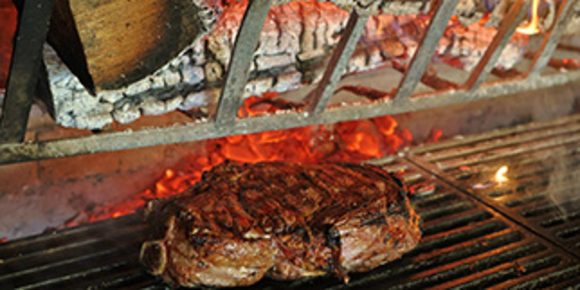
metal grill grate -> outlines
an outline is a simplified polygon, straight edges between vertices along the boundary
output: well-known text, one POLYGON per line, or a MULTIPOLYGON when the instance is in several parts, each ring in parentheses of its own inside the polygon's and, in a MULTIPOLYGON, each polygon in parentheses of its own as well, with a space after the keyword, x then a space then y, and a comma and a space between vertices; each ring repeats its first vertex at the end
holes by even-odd
MULTIPOLYGON (((301 127, 305 126, 376 117, 427 109, 441 106, 573 83, 580 81, 580 70, 550 73, 544 70, 548 64, 562 63, 562 59, 552 58, 566 24, 572 15, 573 0, 554 1, 557 6, 554 25, 545 31, 543 40, 535 53, 530 54, 530 66, 516 73, 517 77, 490 82, 486 80, 530 5, 530 1, 519 0, 514 1, 481 59, 469 75, 466 83, 451 83, 449 88, 421 94, 416 91, 433 56, 435 50, 460 0, 434 1, 432 18, 402 79, 393 93, 381 100, 343 106, 327 107, 368 18, 359 8, 351 12, 348 23, 338 45, 334 50, 321 80, 312 92, 312 99, 305 110, 243 118, 237 118, 253 55, 263 24, 272 0, 250 0, 240 28, 215 116, 211 120, 161 127, 102 133, 83 137, 28 143, 23 143, 34 88, 37 80, 40 52, 47 30, 48 20, 53 0, 26 1, 22 13, 24 21, 20 24, 15 50, 11 74, 7 87, 4 114, 0 120, 0 164, 5 164, 104 152, 216 138, 233 135, 301 127)), ((567 52, 576 51, 577 47, 571 47, 567 52)))
POLYGON ((545 123, 537 123, 447 142, 414 150, 415 154, 420 156, 419 161, 427 168, 518 222, 530 228, 535 232, 548 238, 580 258, 580 198, 578 192, 580 182, 580 116, 572 116, 545 123), (507 175, 510 181, 500 184, 493 184, 496 170, 506 164, 509 168, 507 175))
MULTIPOLYGON (((387 289, 413 289, 433 287, 467 289, 497 286, 513 287, 532 286, 563 286, 580 284, 578 259, 514 223, 505 219, 501 215, 401 158, 387 158, 371 162, 393 171, 405 170, 404 179, 418 189, 412 201, 422 219, 424 236, 419 246, 402 259, 367 273, 353 275, 350 283, 346 286, 334 278, 327 277, 287 282, 265 280, 249 289, 387 289)), ((0 246, 0 287, 28 289, 79 288, 103 289, 122 288, 161 288, 164 284, 144 272, 137 262, 139 245, 147 235, 147 228, 136 215, 129 216, 8 243, 0 246)))

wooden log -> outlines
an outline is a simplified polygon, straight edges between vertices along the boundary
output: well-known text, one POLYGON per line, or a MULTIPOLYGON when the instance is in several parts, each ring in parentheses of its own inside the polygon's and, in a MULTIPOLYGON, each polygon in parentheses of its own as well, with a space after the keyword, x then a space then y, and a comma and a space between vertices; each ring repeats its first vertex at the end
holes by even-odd
POLYGON ((137 1, 105 0, 58 0, 54 11, 48 40, 62 59, 88 90, 92 92, 104 90, 119 89, 142 78, 166 64, 168 60, 176 57, 178 53, 211 28, 216 18, 215 7, 205 2, 199 6, 196 1, 176 0, 141 0, 137 1))
MULTIPOLYGON (((219 0, 132 0, 57 0, 48 40, 71 71, 75 74, 91 94, 105 90, 118 90, 142 79, 167 64, 196 39, 213 29, 221 14, 228 6, 237 5, 245 1, 219 0)), ((394 0, 383 2, 376 0, 319 0, 323 2, 328 1, 347 11, 355 9, 364 10, 368 13, 384 13, 398 15, 428 12, 430 8, 437 0, 394 0)), ((461 1, 455 13, 466 19, 478 20, 482 9, 481 1, 475 0, 461 1)), ((281 5, 289 0, 274 0, 274 5, 281 5)), ((501 0, 505 2, 514 0, 501 0)), ((230 55, 222 57, 227 59, 230 55)), ((311 34, 305 33, 305 37, 311 34)))

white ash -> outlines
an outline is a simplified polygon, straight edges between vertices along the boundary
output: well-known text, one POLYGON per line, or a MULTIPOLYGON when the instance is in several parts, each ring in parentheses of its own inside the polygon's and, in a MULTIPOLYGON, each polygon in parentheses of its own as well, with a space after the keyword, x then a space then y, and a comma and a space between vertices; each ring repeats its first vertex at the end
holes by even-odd
POLYGON ((205 65, 205 77, 208 82, 214 83, 222 80, 224 76, 223 75, 223 69, 221 65, 219 63, 215 62, 210 62, 205 65))
POLYGON ((112 114, 112 115, 116 121, 122 124, 127 124, 132 122, 138 119, 141 115, 141 114, 140 110, 136 107, 126 104, 126 105, 119 109, 115 110, 112 114))
POLYGON ((184 65, 183 65, 181 70, 183 75, 183 81, 185 84, 192 85, 196 85, 200 83, 204 80, 204 75, 205 73, 203 68, 198 66, 184 65))
POLYGON ((139 107, 143 115, 160 115, 167 112, 166 109, 165 103, 163 101, 154 99, 147 99, 139 104, 139 107))
POLYGON ((184 101, 184 100, 183 96, 179 95, 175 96, 175 97, 165 100, 165 108, 167 112, 170 112, 176 110, 184 101))
POLYGON ((296 72, 291 72, 285 73, 281 75, 276 76, 275 84, 272 88, 273 91, 279 92, 283 92, 291 90, 292 89, 299 88, 302 77, 302 73, 295 71, 296 72))
POLYGON ((209 105, 209 101, 208 100, 210 99, 207 94, 208 91, 202 91, 200 92, 192 92, 187 95, 184 100, 178 107, 178 109, 186 111, 196 108, 207 106, 209 105))
POLYGON ((98 97, 90 95, 82 86, 79 81, 58 58, 53 50, 49 47, 45 45, 44 52, 44 57, 48 69, 49 83, 50 88, 53 95, 55 111, 55 117, 57 123, 67 127, 73 127, 83 129, 92 129, 101 128, 113 121, 110 113, 113 109, 112 104, 107 102, 101 102, 98 97))
POLYGON ((256 69, 260 71, 266 71, 274 67, 283 67, 288 66, 295 63, 295 57, 290 54, 283 54, 279 55, 261 55, 256 57, 255 61, 256 65, 256 69))
POLYGON ((154 89, 161 89, 165 87, 165 83, 163 77, 161 76, 153 76, 149 78, 149 80, 151 84, 151 88, 154 89))
POLYGON ((152 83, 150 78, 145 78, 135 82, 128 86, 126 90, 124 90, 124 94, 129 95, 137 95, 141 93, 145 92, 151 88, 152 87, 152 83))
POLYGON ((244 98, 254 95, 260 95, 272 89, 273 85, 273 78, 260 78, 262 79, 257 79, 249 81, 246 86, 245 89, 244 94, 244 98))
MULTIPOLYGON (((216 104, 225 76, 224 68, 228 64, 242 17, 243 4, 231 6, 232 12, 225 11, 219 25, 204 38, 195 41, 167 64, 150 75, 119 90, 97 92, 95 96, 88 94, 77 79, 60 61, 52 51, 45 52, 51 90, 54 96, 57 122, 63 126, 90 129, 99 129, 115 120, 121 123, 129 123, 144 115, 159 115, 176 109, 185 110, 216 104)), ((338 42, 348 20, 349 13, 331 4, 310 2, 291 2, 285 5, 272 7, 264 26, 252 64, 250 75, 258 77, 249 81, 244 92, 244 97, 261 94, 268 91, 281 92, 299 88, 304 80, 318 82, 324 70, 324 64, 338 42)), ((426 26, 425 17, 408 16, 378 15, 371 17, 361 38, 363 42, 355 52, 347 67, 347 72, 359 72, 390 64, 393 58, 414 55, 421 35, 407 35, 404 26, 414 26, 421 32, 426 26)), ((445 49, 438 47, 438 53, 443 55, 450 54, 461 57, 469 68, 481 58, 482 33, 467 34, 465 41, 441 40, 445 49), (479 48, 470 49, 470 44, 479 48)), ((384 7, 401 9, 400 13, 406 15, 415 10, 427 11, 430 6, 422 1, 383 1, 384 7)), ((519 46, 505 48, 509 53, 501 57, 498 66, 509 67, 520 59, 519 46)), ((375 1, 358 1, 355 5, 362 5, 372 10, 375 1)), ((207 22, 209 27, 215 24, 207 22)))

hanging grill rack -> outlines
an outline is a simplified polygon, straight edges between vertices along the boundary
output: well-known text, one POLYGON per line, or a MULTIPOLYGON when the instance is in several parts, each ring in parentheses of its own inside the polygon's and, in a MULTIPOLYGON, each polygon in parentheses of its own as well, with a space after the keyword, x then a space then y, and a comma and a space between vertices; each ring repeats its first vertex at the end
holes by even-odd
POLYGON ((430 23, 404 76, 390 99, 355 105, 327 107, 369 16, 353 10, 350 15, 347 26, 323 76, 305 110, 237 119, 237 112, 242 102, 243 90, 247 80, 251 61, 271 0, 250 0, 239 31, 215 117, 207 121, 128 131, 94 134, 90 136, 28 143, 23 143, 33 94, 37 84, 42 87, 38 72, 41 64, 41 50, 47 32, 54 0, 27 0, 23 7, 16 40, 13 61, 9 77, 0 127, 0 165, 5 164, 135 148, 201 140, 243 134, 367 118, 413 111, 561 85, 580 81, 580 70, 543 75, 542 71, 549 62, 563 32, 564 27, 572 13, 575 0, 563 0, 558 7, 554 24, 545 33, 543 42, 533 57, 529 69, 518 76, 493 82, 484 82, 527 11, 531 1, 516 0, 506 15, 488 49, 465 83, 457 89, 441 90, 430 93, 414 93, 431 59, 435 49, 459 0, 440 1, 433 14, 430 23))

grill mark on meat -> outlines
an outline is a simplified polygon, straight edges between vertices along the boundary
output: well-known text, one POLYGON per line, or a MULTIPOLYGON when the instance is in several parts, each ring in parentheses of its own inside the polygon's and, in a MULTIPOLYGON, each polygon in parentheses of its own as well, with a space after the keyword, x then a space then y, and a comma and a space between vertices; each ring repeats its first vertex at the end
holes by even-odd
POLYGON ((223 164, 204 174, 201 182, 185 192, 154 205, 147 218, 157 231, 158 240, 145 243, 142 252, 166 253, 167 263, 141 258, 155 275, 159 275, 172 285, 197 286, 241 286, 253 284, 265 275, 277 279, 291 279, 321 275, 330 272, 348 282, 348 272, 365 271, 395 259, 415 246, 420 238, 418 219, 404 193, 406 187, 393 176, 376 167, 345 164, 294 165, 277 162, 266 162, 251 165, 223 164), (148 249, 152 244, 161 247, 148 249))
MULTIPOLYGON (((341 172, 342 175, 350 176, 355 183, 354 187, 355 186, 358 188, 365 187, 363 188, 368 188, 372 190, 369 186, 369 185, 373 185, 375 187, 375 191, 377 190, 376 185, 375 185, 377 181, 367 177, 363 174, 362 169, 364 168, 348 168, 351 170, 348 170, 345 168, 336 167, 335 169, 340 172, 341 172), (355 174, 358 173, 360 174, 355 174)), ((368 196, 360 195, 360 197, 366 200, 368 199, 368 196)), ((363 193, 363 194, 367 192, 366 190, 361 190, 363 191, 358 191, 359 193, 363 193)))

